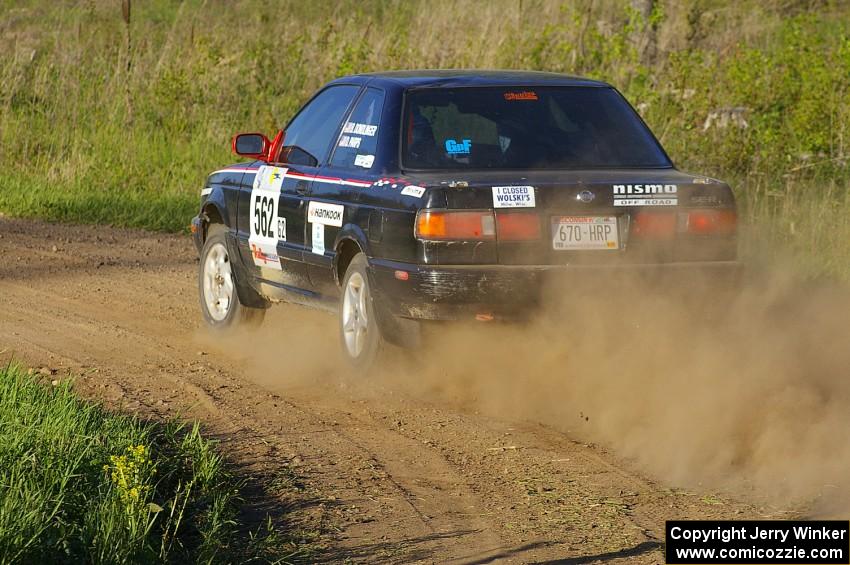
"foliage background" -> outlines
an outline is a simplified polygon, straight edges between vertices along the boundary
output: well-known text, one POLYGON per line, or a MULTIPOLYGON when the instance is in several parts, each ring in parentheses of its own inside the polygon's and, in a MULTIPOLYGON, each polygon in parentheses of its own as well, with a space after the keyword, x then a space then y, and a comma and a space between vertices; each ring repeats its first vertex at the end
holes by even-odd
POLYGON ((603 79, 617 86, 640 111, 680 168, 722 178, 735 185, 749 229, 744 254, 790 253, 809 274, 827 273, 850 279, 848 151, 850 140, 850 2, 835 0, 321 0, 133 0, 129 27, 122 17, 121 0, 0 0, 0 210, 17 215, 173 230, 186 229, 207 171, 230 162, 229 138, 236 130, 275 130, 326 80, 349 73, 400 68, 515 68, 557 71, 603 79))

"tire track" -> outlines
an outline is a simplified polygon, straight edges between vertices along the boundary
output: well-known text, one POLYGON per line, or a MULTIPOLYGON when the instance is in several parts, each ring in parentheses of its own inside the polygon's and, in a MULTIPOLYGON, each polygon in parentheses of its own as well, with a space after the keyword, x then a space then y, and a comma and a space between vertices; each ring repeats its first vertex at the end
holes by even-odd
POLYGON ((190 417, 200 419, 208 431, 221 440, 226 457, 242 472, 263 478, 270 487, 281 482, 291 485, 277 494, 278 507, 295 507, 301 529, 322 531, 320 560, 370 562, 523 562, 575 558, 654 562, 660 558, 656 544, 666 518, 752 516, 752 508, 725 499, 723 506, 700 506, 697 497, 674 493, 640 477, 622 461, 540 425, 478 416, 457 407, 435 405, 382 384, 347 380, 328 368, 296 375, 282 370, 286 347, 326 347, 296 340, 310 326, 320 335, 327 320, 301 310, 282 307, 286 323, 267 327, 272 371, 251 361, 255 351, 230 351, 205 338, 199 340, 194 253, 187 238, 128 230, 46 224, 0 218, 0 350, 12 351, 33 366, 82 373, 76 385, 83 394, 152 418, 190 417))

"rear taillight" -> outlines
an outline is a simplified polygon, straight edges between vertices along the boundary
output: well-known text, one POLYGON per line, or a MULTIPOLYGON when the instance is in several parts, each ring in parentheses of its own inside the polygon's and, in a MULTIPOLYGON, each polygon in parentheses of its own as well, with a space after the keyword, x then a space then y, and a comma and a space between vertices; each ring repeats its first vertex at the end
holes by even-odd
POLYGON ((737 213, 733 210, 717 210, 707 209, 705 210, 692 210, 684 214, 685 223, 683 231, 691 234, 704 235, 730 235, 735 233, 737 229, 737 213))
POLYGON ((637 212, 633 218, 633 223, 632 234, 637 237, 661 239, 660 238, 672 238, 676 232, 677 220, 675 213, 659 212, 637 212))
POLYGON ((439 210, 419 210, 416 221, 415 234, 417 238, 428 240, 494 240, 496 235, 494 214, 492 210, 471 211, 439 210))
POLYGON ((514 212, 509 213, 498 213, 496 216, 497 236, 500 241, 512 241, 533 240, 541 238, 540 217, 536 214, 532 213, 514 212))
POLYGON ((653 211, 639 212, 633 215, 633 221, 632 234, 637 237, 652 239, 673 238, 677 232, 698 235, 730 235, 736 233, 737 223, 737 216, 735 210, 702 209, 676 213, 653 211))

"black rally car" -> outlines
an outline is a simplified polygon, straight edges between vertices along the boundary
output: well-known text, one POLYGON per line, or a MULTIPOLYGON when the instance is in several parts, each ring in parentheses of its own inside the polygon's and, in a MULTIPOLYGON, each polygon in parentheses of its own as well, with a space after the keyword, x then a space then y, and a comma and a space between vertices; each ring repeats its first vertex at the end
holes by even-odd
POLYGON ((601 82, 547 72, 407 71, 357 75, 334 80, 321 89, 272 140, 254 132, 233 137, 233 151, 251 161, 229 166, 210 174, 191 230, 201 255, 199 281, 202 314, 213 328, 260 320, 272 301, 295 302, 337 311, 343 352, 355 367, 369 366, 384 343, 415 344, 420 324, 426 321, 512 317, 538 304, 541 286, 555 280, 564 285, 589 273, 652 269, 667 272, 696 269, 723 272, 736 268, 736 207, 731 189, 724 182, 679 172, 641 119, 617 90, 601 82))

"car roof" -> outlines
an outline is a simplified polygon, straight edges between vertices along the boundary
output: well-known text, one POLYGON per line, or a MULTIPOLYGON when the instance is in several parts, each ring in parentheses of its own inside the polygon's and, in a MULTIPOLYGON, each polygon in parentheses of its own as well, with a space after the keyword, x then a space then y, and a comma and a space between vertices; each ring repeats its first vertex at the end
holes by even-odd
POLYGON ((366 73, 341 78, 333 82, 356 79, 356 82, 388 83, 407 88, 486 86, 576 86, 611 87, 604 82, 564 74, 534 71, 498 70, 457 70, 435 69, 433 70, 401 70, 366 73))

